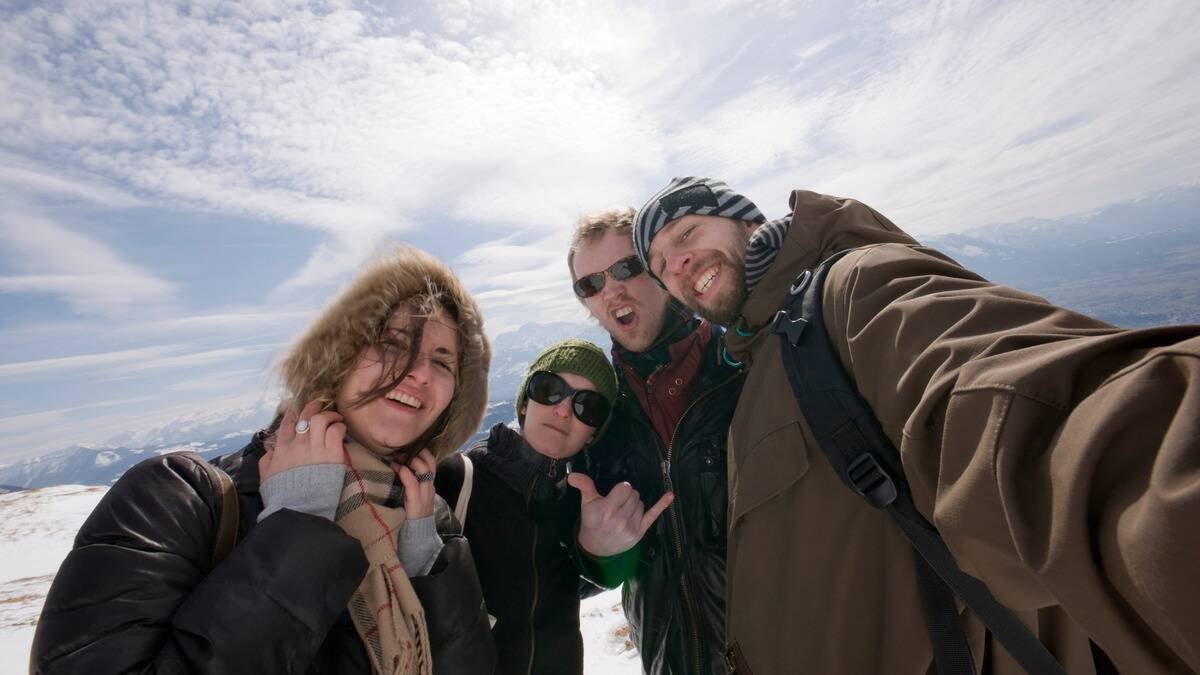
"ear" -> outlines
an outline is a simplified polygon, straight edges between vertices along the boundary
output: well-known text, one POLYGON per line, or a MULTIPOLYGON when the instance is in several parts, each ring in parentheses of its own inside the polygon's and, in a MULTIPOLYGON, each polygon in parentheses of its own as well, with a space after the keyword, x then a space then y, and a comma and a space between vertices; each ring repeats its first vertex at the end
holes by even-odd
POLYGON ((518 412, 519 412, 520 415, 526 415, 527 413, 527 406, 523 405, 518 412))

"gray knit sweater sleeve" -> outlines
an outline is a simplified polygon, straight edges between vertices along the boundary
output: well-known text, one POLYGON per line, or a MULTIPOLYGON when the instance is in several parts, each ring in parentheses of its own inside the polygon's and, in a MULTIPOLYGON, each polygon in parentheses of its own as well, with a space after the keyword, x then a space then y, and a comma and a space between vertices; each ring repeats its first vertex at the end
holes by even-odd
MULTIPOLYGON (((276 474, 259 486, 265 509, 258 516, 259 522, 275 512, 285 508, 322 517, 330 521, 334 520, 345 476, 345 464, 333 463, 300 466, 276 474)), ((397 543, 397 553, 409 577, 428 574, 442 548, 442 541, 436 529, 435 519, 432 515, 424 518, 406 520, 400 531, 397 543)))
POLYGON ((398 555, 403 566, 410 577, 428 574, 443 546, 442 539, 436 531, 435 517, 431 515, 423 518, 406 520, 402 527, 398 540, 398 555))
POLYGON ((278 510, 285 508, 333 520, 337 509, 345 474, 345 465, 341 463, 329 463, 299 466, 273 475, 259 486, 265 509, 258 515, 258 523, 278 510))

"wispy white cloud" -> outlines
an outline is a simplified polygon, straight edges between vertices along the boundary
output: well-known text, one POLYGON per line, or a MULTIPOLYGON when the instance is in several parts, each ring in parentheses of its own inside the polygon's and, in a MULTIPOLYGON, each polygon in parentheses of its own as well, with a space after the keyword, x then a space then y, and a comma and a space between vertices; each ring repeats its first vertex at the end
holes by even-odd
POLYGON ((82 200, 110 208, 130 208, 143 205, 142 201, 117 187, 83 177, 64 175, 63 170, 52 170, 32 164, 28 160, 5 153, 0 153, 0 194, 19 192, 27 195, 63 197, 82 200))
MULTIPOLYGON (((855 63, 856 77, 826 83, 819 93, 797 91, 800 129, 815 117, 818 123, 789 151, 790 161, 746 169, 740 174, 762 199, 782 206, 790 188, 805 187, 863 198, 911 229, 932 232, 960 229, 979 223, 1036 215, 1053 217, 1127 199, 1160 185, 1186 181, 1200 172, 1200 90, 1185 85, 1200 54, 1200 47, 1184 27, 1200 20, 1200 6, 1190 2, 1143 5, 1015 2, 1005 3, 960 2, 903 4, 859 10, 853 44, 862 46, 865 57, 855 63), (816 111, 805 111, 804 102, 823 100, 816 111)), ((822 53, 836 59, 836 48, 822 53)))
POLYGON ((12 378, 55 371, 66 371, 111 366, 138 362, 161 357, 166 350, 162 347, 149 347, 145 348, 96 353, 0 364, 0 377, 12 378))
POLYGON ((173 295, 175 285, 126 260, 111 247, 97 240, 73 231, 49 219, 32 213, 6 209, 0 212, 0 237, 6 241, 5 256, 12 267, 27 273, 0 276, 0 293, 47 293, 59 296, 68 302, 77 313, 84 315, 116 315, 132 307, 166 301, 173 295))
POLYGON ((123 376, 153 370, 207 365, 249 356, 261 355, 278 345, 260 345, 244 347, 229 347, 196 351, 186 351, 183 345, 159 346, 85 354, 0 364, 0 378, 17 378, 57 371, 109 371, 117 367, 123 376))
MULTIPOLYGON (((1200 22, 1200 6, 1191 0, 1136 4, 1082 2, 879 2, 706 0, 676 6, 628 2, 469 0, 406 3, 402 10, 348 0, 161 3, 58 0, 0 8, 0 236, 5 239, 0 301, 40 292, 63 298, 80 320, 36 314, 41 326, 5 325, 0 377, 59 379, 93 368, 156 364, 128 376, 186 372, 191 363, 240 373, 303 323, 385 239, 399 237, 441 252, 480 299, 493 334, 532 321, 584 318, 565 266, 566 237, 577 217, 593 211, 640 202, 674 174, 721 176, 754 198, 770 215, 783 215, 789 190, 799 187, 858 197, 918 234, 960 229, 990 221, 1079 212, 1200 176, 1200 89, 1191 84, 1200 49, 1191 29, 1200 22), (187 285, 174 266, 155 262, 81 225, 80 203, 114 214, 132 206, 240 216, 250 227, 273 228, 293 267, 247 264, 258 275, 227 297, 209 297, 211 286, 187 285), (286 248, 294 228, 307 228, 305 247, 286 248), (77 209, 68 220, 52 209, 62 201, 77 209), (95 334, 97 355, 77 347, 95 334), (33 348, 46 335, 54 347, 33 348)), ((215 276, 228 273, 218 240, 195 256, 215 276)), ((216 395, 222 377, 214 373, 174 393, 216 395)))
POLYGON ((571 279, 566 263, 566 251, 571 229, 569 224, 550 234, 535 238, 526 243, 518 243, 512 236, 481 244, 466 251, 454 261, 458 275, 472 290, 487 318, 488 331, 495 333, 506 332, 523 324, 554 321, 584 321, 588 315, 570 290, 571 279))
MULTIPOLYGON (((210 365, 244 357, 261 355, 278 345, 260 345, 247 347, 231 347, 198 351, 167 356, 162 356, 138 362, 122 367, 122 373, 127 375, 144 371, 171 368, 192 367, 210 365)), ((264 371, 266 365, 264 361, 264 371)))
POLYGON ((171 384, 166 387, 169 391, 216 391, 220 392, 233 390, 238 386, 257 379, 262 380, 266 378, 266 372, 262 369, 246 369, 228 370, 209 373, 199 377, 184 380, 171 384))
POLYGON ((5 417, 0 417, 0 434, 7 436, 24 432, 58 427, 62 422, 70 422, 73 415, 86 411, 108 408, 127 406, 153 400, 153 397, 145 396, 109 400, 105 401, 5 417))

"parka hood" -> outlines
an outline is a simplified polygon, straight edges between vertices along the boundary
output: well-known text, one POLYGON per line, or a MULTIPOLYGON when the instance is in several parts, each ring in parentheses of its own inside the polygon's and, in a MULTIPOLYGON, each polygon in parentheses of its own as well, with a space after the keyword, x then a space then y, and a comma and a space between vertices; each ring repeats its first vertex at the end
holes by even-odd
POLYGON ((319 399, 331 402, 338 385, 354 368, 363 349, 377 339, 395 309, 408 300, 421 296, 434 296, 453 306, 460 335, 460 350, 456 390, 445 414, 445 424, 428 444, 429 450, 439 459, 454 452, 468 440, 481 424, 487 405, 487 378, 491 355, 490 345, 484 332, 482 316, 472 296, 446 265, 432 255, 408 245, 397 245, 371 263, 324 311, 295 344, 280 365, 281 375, 291 398, 300 401, 319 399))

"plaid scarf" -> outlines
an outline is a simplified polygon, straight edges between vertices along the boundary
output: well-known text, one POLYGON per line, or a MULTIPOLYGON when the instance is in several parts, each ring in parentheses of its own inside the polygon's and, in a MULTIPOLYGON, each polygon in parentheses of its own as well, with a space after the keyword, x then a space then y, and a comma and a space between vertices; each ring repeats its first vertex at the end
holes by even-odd
POLYGON ((403 487, 390 465, 383 459, 355 443, 347 442, 345 448, 348 468, 335 519, 343 530, 361 542, 369 564, 367 573, 349 602, 348 608, 354 624, 367 649, 375 675, 432 675, 431 658, 424 610, 397 555, 397 537, 406 517, 402 504, 403 487))

